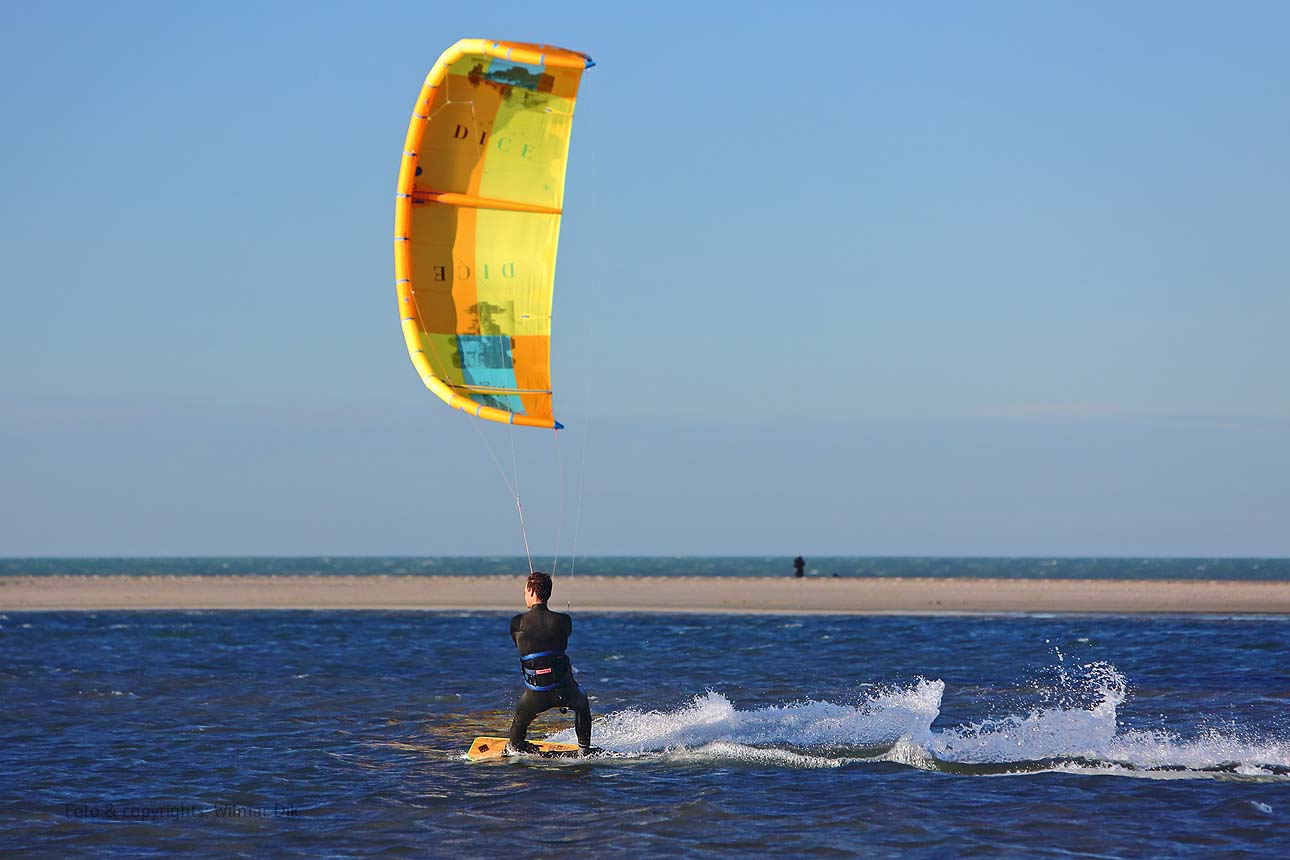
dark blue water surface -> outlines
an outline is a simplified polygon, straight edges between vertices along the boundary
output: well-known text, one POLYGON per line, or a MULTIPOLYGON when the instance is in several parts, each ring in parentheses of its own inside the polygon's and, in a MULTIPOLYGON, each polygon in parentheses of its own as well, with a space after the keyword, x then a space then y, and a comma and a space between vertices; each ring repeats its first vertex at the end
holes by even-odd
MULTIPOLYGON (((504 733, 520 682, 504 614, 395 612, 97 612, 0 615, 0 848, 21 856, 347 857, 514 856, 710 857, 775 853, 798 857, 1286 857, 1290 841, 1290 620, 1150 617, 838 617, 576 614, 571 652, 596 714, 595 742, 620 755, 579 762, 521 758, 471 765, 462 755, 474 735, 504 733)), ((569 716, 555 713, 536 724, 537 738, 567 729, 569 716)))
MULTIPOLYGON (((1261 580, 1290 580, 1290 558, 1121 558, 871 557, 807 556, 806 576, 879 577, 988 577, 1021 578, 1261 580)), ((0 576, 69 575, 486 575, 511 574, 530 569, 523 556, 347 557, 239 557, 41 558, 0 558, 0 576)), ((778 556, 592 556, 533 559, 538 568, 565 574, 677 576, 779 576, 792 574, 792 555, 778 556)))

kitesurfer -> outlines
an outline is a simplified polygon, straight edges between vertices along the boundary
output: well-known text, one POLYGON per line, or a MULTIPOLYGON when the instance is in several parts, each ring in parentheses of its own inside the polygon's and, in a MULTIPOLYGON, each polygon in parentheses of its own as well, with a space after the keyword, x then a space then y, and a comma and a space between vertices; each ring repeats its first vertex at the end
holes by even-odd
POLYGON ((793 560, 794 574, 795 577, 800 578, 804 576, 805 562, 804 558, 799 555, 793 560))
POLYGON ((526 740, 528 727, 538 714, 555 707, 573 710, 580 753, 591 753, 591 713, 587 696, 575 679, 572 666, 565 652, 572 629, 572 621, 569 615, 552 611, 546 606, 552 591, 552 578, 541 571, 531 573, 526 583, 525 600, 528 611, 514 616, 510 623, 511 636, 519 650, 525 689, 518 702, 509 735, 508 752, 536 752, 537 748, 526 740))

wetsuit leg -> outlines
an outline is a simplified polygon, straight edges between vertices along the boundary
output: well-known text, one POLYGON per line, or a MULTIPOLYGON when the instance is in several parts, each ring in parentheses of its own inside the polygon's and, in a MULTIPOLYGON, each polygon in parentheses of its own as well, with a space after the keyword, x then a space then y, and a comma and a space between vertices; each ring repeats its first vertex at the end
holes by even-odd
POLYGON ((556 705, 550 693, 533 691, 525 689, 517 703, 515 713, 509 735, 509 740, 512 745, 518 746, 525 741, 529 726, 538 715, 556 705))
POLYGON ((591 724, 592 720, 588 698, 582 688, 574 681, 560 689, 561 697, 560 706, 572 709, 575 713, 575 729, 579 745, 588 748, 591 744, 591 724))
POLYGON ((592 720, 588 698, 583 694, 579 702, 574 705, 576 719, 575 724, 579 745, 585 747, 591 747, 591 726, 592 720))

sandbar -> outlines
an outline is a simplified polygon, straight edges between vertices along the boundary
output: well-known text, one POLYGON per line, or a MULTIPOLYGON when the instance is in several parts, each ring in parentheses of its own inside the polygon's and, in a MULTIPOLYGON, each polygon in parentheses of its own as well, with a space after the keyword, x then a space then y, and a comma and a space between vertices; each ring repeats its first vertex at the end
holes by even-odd
MULTIPOLYGON (((556 577, 552 608, 599 612, 814 614, 985 614, 1010 613, 1290 615, 1290 582, 1258 581, 924 578, 665 577, 573 575, 556 577)), ((524 576, 53 576, 0 576, 0 611, 131 610, 522 610, 524 576)))

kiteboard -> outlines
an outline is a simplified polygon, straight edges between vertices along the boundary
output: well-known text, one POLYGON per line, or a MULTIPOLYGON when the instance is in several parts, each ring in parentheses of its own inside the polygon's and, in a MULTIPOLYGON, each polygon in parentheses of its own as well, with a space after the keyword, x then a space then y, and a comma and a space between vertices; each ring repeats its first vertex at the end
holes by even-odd
MULTIPOLYGON (((496 759, 506 756, 507 739, 496 737, 477 737, 467 753, 468 760, 475 761, 496 759)), ((538 755, 545 758, 573 758, 580 757, 579 747, 575 744, 540 741, 530 742, 539 749, 538 755)), ((599 753, 599 749, 592 747, 591 754, 599 753)))

